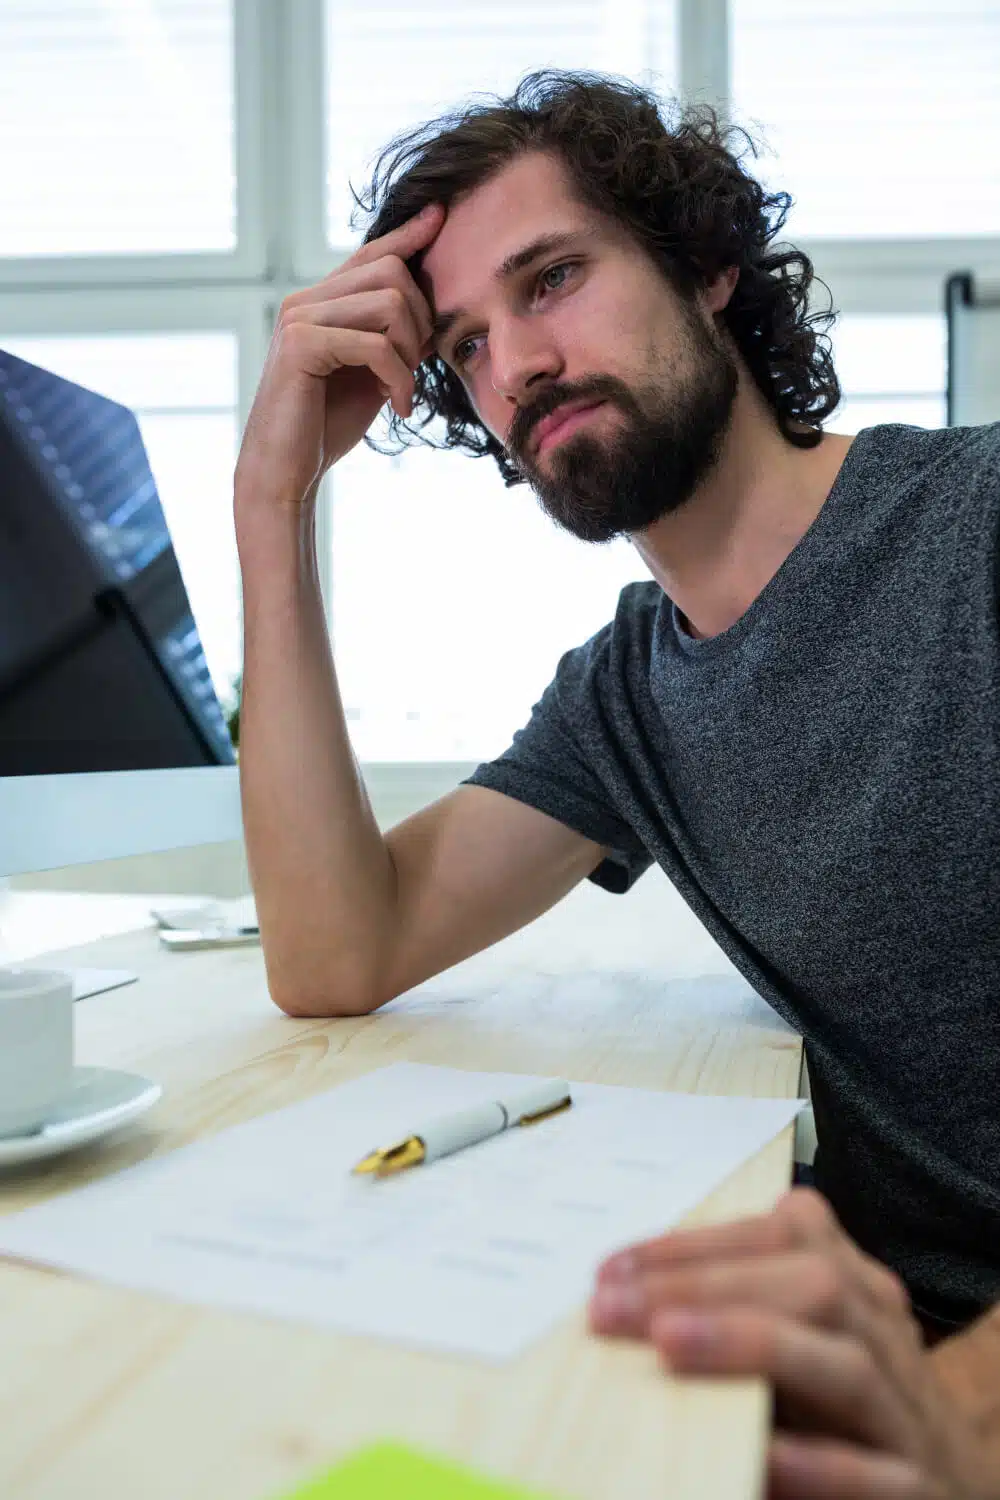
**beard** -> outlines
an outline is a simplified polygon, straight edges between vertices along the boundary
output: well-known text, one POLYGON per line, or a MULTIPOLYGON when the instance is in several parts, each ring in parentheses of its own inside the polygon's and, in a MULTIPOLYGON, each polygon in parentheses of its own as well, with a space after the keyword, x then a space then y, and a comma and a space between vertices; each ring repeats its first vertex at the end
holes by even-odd
POLYGON ((548 388, 515 415, 506 440, 509 457, 534 490, 542 510, 561 527, 584 541, 602 543, 642 530, 685 504, 718 460, 731 419, 738 383, 738 369, 723 340, 691 311, 686 341, 684 377, 679 381, 665 368, 633 389, 615 376, 600 375, 548 388), (621 414, 613 435, 602 440, 582 428, 564 439, 539 463, 529 448, 537 423, 569 401, 605 400, 621 414))

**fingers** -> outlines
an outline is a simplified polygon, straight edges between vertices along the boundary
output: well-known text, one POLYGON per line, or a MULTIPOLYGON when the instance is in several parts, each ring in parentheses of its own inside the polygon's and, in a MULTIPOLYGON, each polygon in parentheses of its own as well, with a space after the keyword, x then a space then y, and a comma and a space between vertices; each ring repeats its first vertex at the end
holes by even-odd
POLYGON ((810 1189, 787 1193, 771 1214, 740 1222, 666 1235, 611 1257, 599 1271, 590 1317, 596 1332, 647 1336, 673 1371, 698 1376, 757 1377, 771 1382, 780 1426, 811 1435, 811 1445, 776 1447, 768 1500, 810 1499, 865 1500, 883 1495, 908 1500, 945 1500, 926 1472, 889 1455, 925 1454, 933 1403, 928 1403, 920 1339, 901 1280, 853 1244, 827 1203, 810 1189), (885 1451, 861 1452, 850 1444, 885 1451))
POLYGON ((422 328, 422 342, 430 334, 430 311, 405 262, 420 250, 427 248, 444 223, 445 211, 441 204, 430 204, 419 214, 388 234, 366 244, 315 285, 290 295, 282 304, 282 311, 298 305, 375 287, 395 285, 412 302, 414 315, 419 327, 426 320, 426 327, 422 328))
POLYGON ((595 1332, 641 1338, 658 1311, 684 1308, 755 1307, 862 1337, 869 1328, 857 1326, 858 1316, 833 1260, 812 1249, 732 1260, 709 1259, 702 1263, 682 1263, 675 1268, 650 1270, 629 1280, 606 1279, 599 1284, 591 1305, 591 1319, 595 1332))
POLYGON ((590 1308, 591 1327, 601 1335, 646 1337, 652 1319, 660 1310, 754 1308, 853 1336, 887 1372, 911 1368, 920 1351, 920 1333, 910 1313, 907 1293, 898 1277, 862 1252, 849 1240, 821 1198, 809 1192, 795 1192, 782 1201, 772 1215, 664 1237, 614 1257, 601 1268, 590 1308))
POLYGON ((446 216, 445 207, 437 202, 428 205, 419 213, 394 230, 362 246, 345 262, 345 267, 361 266, 389 255, 397 256, 404 261, 428 247, 439 231, 446 216))
POLYGON ((314 325, 385 334, 411 372, 420 364, 423 339, 408 301, 396 288, 381 288, 374 291, 357 293, 308 304, 300 304, 282 313, 282 326, 287 328, 298 322, 306 322, 314 325))
POLYGON ((776 1398, 790 1402, 810 1430, 895 1452, 915 1451, 915 1438, 908 1410, 869 1351, 853 1339, 755 1309, 741 1308, 712 1313, 659 1313, 651 1322, 650 1337, 672 1371, 687 1374, 764 1378, 772 1383, 776 1398))
POLYGON ((598 1270, 598 1283, 629 1278, 641 1273, 702 1262, 716 1258, 729 1260, 741 1256, 757 1256, 787 1250, 791 1243, 788 1226, 773 1213, 729 1223, 676 1232, 636 1245, 609 1258, 598 1270))
POLYGON ((900 1278, 863 1252, 847 1237, 826 1201, 812 1189, 795 1189, 781 1199, 772 1213, 735 1222, 668 1234, 612 1255, 597 1271, 597 1286, 714 1261, 734 1261, 740 1258, 761 1258, 801 1249, 818 1249, 839 1258, 865 1295, 883 1310, 896 1314, 909 1311, 909 1299, 900 1278))
POLYGON ((880 1352, 884 1347, 897 1356, 903 1347, 919 1347, 919 1332, 900 1300, 896 1288, 902 1285, 892 1273, 872 1262, 872 1284, 859 1279, 853 1260, 821 1247, 723 1259, 716 1257, 676 1263, 646 1257, 648 1267, 627 1275, 627 1262, 602 1270, 589 1308, 593 1331, 607 1335, 643 1337, 650 1319, 660 1309, 736 1306, 759 1307, 820 1326, 853 1334, 880 1352), (885 1289, 876 1296, 872 1288, 877 1278, 884 1278, 885 1289))
POLYGON ((767 1500, 800 1500, 807 1495, 810 1500, 945 1500, 944 1491, 923 1472, 905 1461, 869 1452, 836 1442, 779 1435, 773 1439, 769 1455, 767 1500))
POLYGON ((344 367, 367 367, 381 383, 388 394, 397 413, 404 417, 411 414, 414 384, 412 373, 387 335, 353 329, 327 328, 303 320, 292 323, 280 331, 277 349, 278 359, 286 361, 293 369, 321 379, 344 367))
POLYGON ((283 319, 304 307, 323 304, 361 293, 390 292, 405 300, 423 346, 430 337, 432 326, 432 317, 429 305, 404 263, 398 257, 387 256, 355 268, 348 262, 315 285, 292 294, 283 301, 281 311, 283 319))
POLYGON ((429 349, 431 311, 407 267, 406 260, 430 243, 444 222, 445 210, 438 205, 360 250, 322 282, 284 299, 243 437, 237 467, 240 491, 287 495, 298 505, 323 473, 359 443, 387 397, 400 418, 412 416, 417 368, 429 349))
POLYGON ((431 349, 432 317, 430 307, 406 266, 407 259, 430 244, 444 222, 445 210, 441 204, 433 204, 395 230, 361 247, 351 258, 316 285, 293 294, 283 301, 277 329, 279 346, 294 353, 299 350, 305 359, 328 375, 341 365, 367 365, 382 383, 398 415, 408 417, 412 412, 415 371, 431 349), (301 324, 331 330, 330 337, 320 338, 294 332, 301 324))
POLYGON ((709 1260, 700 1265, 682 1264, 678 1269, 642 1273, 631 1279, 606 1279, 599 1284, 589 1306, 590 1327, 603 1336, 647 1338, 654 1320, 662 1314, 690 1312, 721 1313, 731 1309, 752 1309, 846 1335, 865 1348, 912 1412, 917 1398, 902 1377, 921 1357, 919 1330, 913 1321, 878 1304, 856 1286, 848 1265, 825 1250, 808 1250, 730 1261, 709 1260))

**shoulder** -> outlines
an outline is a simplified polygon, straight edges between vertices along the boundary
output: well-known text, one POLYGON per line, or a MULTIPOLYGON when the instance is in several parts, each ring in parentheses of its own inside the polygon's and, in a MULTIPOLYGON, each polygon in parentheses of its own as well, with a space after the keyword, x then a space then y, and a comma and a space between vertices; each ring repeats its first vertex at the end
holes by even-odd
POLYGON ((978 555, 983 545, 992 548, 1000 516, 1000 422, 976 427, 923 428, 901 424, 885 424, 860 430, 846 456, 839 495, 858 537, 894 537, 897 544, 911 549, 921 537, 928 546, 969 549, 978 555))
POLYGON ((885 481, 897 480, 900 484, 945 472, 953 474, 966 473, 972 481, 984 473, 1000 474, 1000 422, 973 427, 952 427, 930 429, 902 424, 885 424, 863 429, 857 436, 851 450, 870 479, 878 472, 885 481))
POLYGON ((662 610, 670 608, 670 602, 660 585, 653 579, 629 583, 620 591, 615 617, 611 626, 620 636, 631 639, 653 631, 662 610))
POLYGON ((592 676, 606 672, 614 666, 622 667, 635 657, 649 656, 649 649, 662 609, 670 609, 670 602, 657 582, 651 580, 634 582, 624 586, 620 592, 613 618, 587 641, 565 654, 560 663, 560 671, 577 677, 592 676))
POLYGON ((564 716, 569 719, 597 703, 606 703, 617 694, 619 687, 647 678, 656 633, 664 610, 669 614, 672 605, 658 583, 650 580, 627 584, 621 591, 613 618, 587 641, 565 653, 558 665, 551 690, 564 716))

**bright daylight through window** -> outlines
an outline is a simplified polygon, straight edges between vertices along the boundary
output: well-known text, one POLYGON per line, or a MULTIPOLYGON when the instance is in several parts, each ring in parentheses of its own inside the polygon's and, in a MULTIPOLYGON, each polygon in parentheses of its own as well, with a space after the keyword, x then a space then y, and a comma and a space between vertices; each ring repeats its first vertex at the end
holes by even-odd
POLYGON ((39 6, 34 0, 5 0, 0 9, 0 140, 18 145, 0 155, 0 256, 22 257, 231 250, 235 245, 235 181, 233 151, 233 28, 228 0, 158 0, 155 4, 107 3, 100 0, 59 0, 39 6))
MULTIPOLYGON (((288 292, 317 280, 357 246, 350 186, 363 187, 374 158, 392 136, 480 93, 508 92, 526 71, 548 65, 624 73, 669 96, 724 97, 727 48, 705 52, 705 5, 693 0, 450 0, 407 9, 395 0, 297 0, 295 6, 232 0, 8 0, 0 9, 0 133, 20 146, 0 157, 0 344, 136 408, 216 685, 225 698, 240 667, 239 583, 231 519, 232 465, 279 303, 288 292)), ((971 0, 954 13, 929 0, 846 0, 802 7, 791 0, 733 0, 715 6, 714 30, 727 26, 730 111, 766 148, 755 169, 795 197, 786 237, 804 242, 843 313, 831 336, 846 399, 829 424, 841 432, 888 420, 938 426, 945 421, 944 277, 1000 219, 1000 174, 983 142, 1000 138, 1000 98, 990 84, 1000 43, 1000 4, 971 0)), ((630 545, 588 546, 556 530, 525 487, 505 489, 492 462, 418 448, 393 459, 360 447, 333 472, 322 557, 339 672, 354 745, 362 762, 474 762, 501 752, 549 680, 560 656, 607 622, 623 583, 648 576, 630 545)))

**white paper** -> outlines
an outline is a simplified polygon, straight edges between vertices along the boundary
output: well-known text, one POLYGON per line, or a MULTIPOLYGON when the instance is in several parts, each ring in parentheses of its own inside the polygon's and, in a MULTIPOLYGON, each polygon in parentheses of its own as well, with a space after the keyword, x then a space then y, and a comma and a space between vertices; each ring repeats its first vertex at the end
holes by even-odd
POLYGON ((383 1180, 353 1177, 350 1169, 371 1149, 394 1142, 427 1117, 493 1097, 498 1087, 528 1083, 526 1077, 398 1063, 0 1221, 0 1252, 187 1301, 298 1319, 340 1330, 492 1359, 511 1357, 588 1297, 598 1263, 613 1250, 668 1229, 796 1116, 803 1101, 674 1094, 574 1082, 572 1109, 532 1127, 520 1128, 425 1167, 383 1180))

